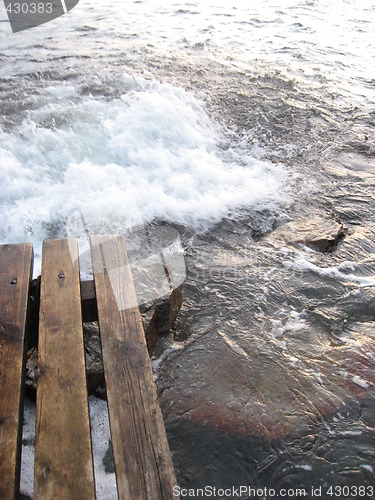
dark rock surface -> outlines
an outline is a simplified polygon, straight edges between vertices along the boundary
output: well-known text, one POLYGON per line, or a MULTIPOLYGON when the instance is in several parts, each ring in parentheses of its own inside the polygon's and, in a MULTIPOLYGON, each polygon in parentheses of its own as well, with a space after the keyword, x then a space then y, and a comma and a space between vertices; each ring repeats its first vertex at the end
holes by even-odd
POLYGON ((25 388, 27 396, 34 400, 35 400, 37 381, 37 363, 38 353, 36 345, 28 350, 27 356, 26 375, 25 383, 26 387, 25 388))
MULTIPOLYGON (((150 357, 160 337, 170 335, 174 327, 178 313, 182 305, 183 299, 180 289, 174 289, 168 297, 153 302, 140 308, 143 326, 150 357)), ((95 394, 97 397, 106 398, 105 381, 103 367, 99 325, 97 321, 82 324, 83 328, 86 361, 87 387, 89 394, 95 394)), ((26 386, 29 397, 35 400, 35 396, 37 381, 37 361, 38 355, 37 346, 38 316, 39 302, 40 276, 38 279, 33 281, 34 293, 32 311, 33 316, 32 327, 32 341, 28 351, 26 371, 26 386)))
POLYGON ((168 299, 160 300, 155 304, 155 303, 150 306, 144 306, 140 308, 147 344, 150 356, 152 355, 159 337, 169 334, 174 328, 178 313, 182 306, 183 300, 181 292, 178 288, 173 290, 168 299))
POLYGON ((102 462, 104 466, 104 469, 106 474, 115 473, 115 469, 113 451, 112 442, 113 441, 109 440, 108 447, 104 457, 103 456, 102 462))
POLYGON ((36 279, 32 280, 30 287, 29 308, 29 320, 28 343, 28 350, 37 345, 38 341, 39 317, 40 295, 40 288, 41 276, 38 276, 36 279))
POLYGON ((87 386, 89 394, 93 394, 93 393, 99 397, 106 397, 105 383, 104 376, 100 335, 98 322, 92 322, 83 324, 84 339, 86 362, 87 386))
POLYGON ((339 221, 333 219, 320 217, 315 217, 310 220, 298 219, 280 226, 275 232, 275 237, 280 237, 292 245, 304 245, 314 250, 324 253, 334 251, 337 247, 338 243, 345 237, 346 230, 343 224, 339 221))

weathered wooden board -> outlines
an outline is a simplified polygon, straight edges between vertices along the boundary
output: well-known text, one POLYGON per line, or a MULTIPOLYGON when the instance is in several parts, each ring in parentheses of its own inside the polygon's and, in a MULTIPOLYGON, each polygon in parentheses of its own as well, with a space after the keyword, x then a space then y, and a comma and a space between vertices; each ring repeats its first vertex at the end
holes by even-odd
POLYGON ((173 494, 173 486, 177 485, 173 468, 163 420, 159 406, 134 287, 127 258, 124 237, 112 236, 96 236, 91 238, 92 255, 106 385, 119 499, 134 500, 152 500, 176 498, 173 494))
POLYGON ((23 396, 26 348, 25 343, 25 329, 29 289, 32 272, 33 252, 31 244, 21 244, 17 245, 0 245, 0 498, 9 499, 17 497, 19 488, 21 445, 22 439, 23 405, 23 396))
POLYGON ((87 395, 80 295, 80 285, 77 242, 73 239, 44 241, 43 247, 39 327, 38 370, 36 418, 35 473, 34 478, 34 497, 49 499, 95 499, 95 492, 87 395))

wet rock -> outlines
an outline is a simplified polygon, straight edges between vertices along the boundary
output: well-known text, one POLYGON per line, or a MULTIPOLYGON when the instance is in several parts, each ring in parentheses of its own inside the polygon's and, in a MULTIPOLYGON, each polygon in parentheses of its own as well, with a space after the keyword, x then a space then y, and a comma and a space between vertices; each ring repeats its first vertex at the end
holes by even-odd
POLYGON ((341 222, 336 220, 317 217, 311 220, 296 220, 285 224, 276 229, 275 236, 283 238, 288 243, 295 245, 303 244, 312 249, 323 253, 334 251, 340 241, 346 235, 346 230, 344 226, 341 222))
POLYGON ((182 305, 183 301, 182 295, 180 290, 176 287, 172 292, 168 299, 159 301, 149 307, 145 307, 141 308, 141 314, 148 348, 150 356, 152 355, 159 337, 168 335, 174 328, 178 313, 182 305))
POLYGON ((283 334, 287 347, 277 340, 269 341, 271 351, 261 351, 257 343, 260 333, 241 336, 235 331, 230 334, 222 329, 197 338, 183 349, 172 354, 163 366, 158 382, 159 399, 167 429, 182 421, 212 429, 223 434, 228 432, 240 436, 258 436, 267 441, 311 433, 321 422, 324 416, 335 415, 338 410, 349 401, 363 401, 367 397, 373 397, 375 384, 374 375, 375 330, 373 322, 363 325, 353 325, 353 330, 347 329, 345 337, 339 346, 333 346, 328 339, 319 342, 319 335, 306 325, 295 331, 287 331, 283 334))
POLYGON ((25 383, 27 396, 28 395, 31 399, 35 400, 36 391, 37 383, 37 370, 38 352, 36 346, 35 346, 28 350, 27 356, 26 373, 25 383))
MULTIPOLYGON (((168 298, 160 300, 149 305, 141 307, 141 316, 147 344, 150 356, 151 356, 158 340, 160 336, 167 336, 174 327, 177 316, 182 304, 182 295, 179 289, 175 289, 168 298)), ((84 336, 86 360, 87 382, 89 393, 94 393, 99 397, 105 397, 105 386, 101 346, 98 322, 93 322, 84 324, 84 336)))
MULTIPOLYGON (((141 307, 141 316, 147 344, 150 356, 151 356, 160 337, 166 337, 170 336, 175 324, 177 316, 183 302, 182 295, 179 289, 174 289, 169 297, 157 301, 141 307)), ((106 394, 99 326, 97 321, 84 323, 83 327, 87 381, 87 388, 89 393, 105 399, 106 394)), ((37 360, 38 356, 36 344, 28 351, 26 373, 26 385, 31 397, 35 398, 37 378, 37 360)), ((40 280, 35 286, 40 285, 40 280)))
POLYGON ((87 387, 89 394, 93 393, 99 397, 105 398, 106 395, 105 386, 104 374, 102 358, 102 352, 98 322, 92 322, 83 324, 86 365, 87 383, 87 387))

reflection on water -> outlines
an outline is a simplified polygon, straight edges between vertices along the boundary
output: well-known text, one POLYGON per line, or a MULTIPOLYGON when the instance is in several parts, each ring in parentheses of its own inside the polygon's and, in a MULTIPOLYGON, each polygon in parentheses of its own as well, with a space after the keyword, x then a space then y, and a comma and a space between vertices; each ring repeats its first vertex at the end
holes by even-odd
POLYGON ((234 6, 219 0, 204 4, 128 1, 80 3, 71 13, 41 28, 10 36, 1 22, 0 140, 3 175, 1 237, 5 240, 63 236, 67 218, 84 203, 95 220, 103 215, 124 228, 134 225, 132 206, 137 204, 144 222, 153 223, 155 216, 178 229, 185 252, 187 278, 182 287, 184 303, 175 334, 179 349, 171 349, 158 364, 158 389, 177 472, 182 486, 253 484, 260 487, 305 487, 325 485, 371 485, 375 483, 375 429, 374 172, 373 29, 375 12, 370 1, 330 1, 237 2, 234 6))
POLYGON ((282 221, 276 229, 270 228, 262 235, 252 239, 251 214, 231 228, 224 224, 210 233, 195 238, 188 259, 188 281, 183 287, 187 305, 180 320, 176 336, 188 337, 185 348, 170 355, 159 377, 160 396, 175 459, 182 485, 200 486, 213 483, 222 487, 244 483, 278 487, 290 487, 333 484, 370 485, 374 483, 375 365, 375 294, 374 197, 367 191, 369 202, 366 210, 358 211, 357 201, 350 184, 351 175, 355 176, 355 189, 359 189, 358 172, 366 172, 362 181, 367 186, 375 181, 368 168, 370 162, 359 157, 345 155, 326 164, 329 175, 321 175, 324 196, 305 205, 301 199, 290 213, 293 223, 282 221), (305 245, 307 238, 329 237, 329 225, 332 235, 340 234, 336 220, 345 220, 345 235, 340 237, 334 250, 322 253, 305 245), (331 171, 346 169, 345 183, 331 191, 331 171), (334 203, 337 213, 327 212, 323 203, 334 203), (346 215, 356 210, 357 219, 352 222, 346 215), (343 190, 348 194, 343 203, 343 190))

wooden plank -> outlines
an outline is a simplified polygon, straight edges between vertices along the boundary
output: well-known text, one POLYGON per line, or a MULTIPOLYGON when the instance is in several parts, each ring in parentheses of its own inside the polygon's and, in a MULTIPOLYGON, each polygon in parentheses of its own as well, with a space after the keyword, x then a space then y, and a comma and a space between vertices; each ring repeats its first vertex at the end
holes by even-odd
POLYGON ((95 499, 95 492, 87 395, 80 295, 80 284, 77 243, 75 239, 47 240, 43 245, 40 306, 36 422, 34 493, 35 498, 82 499, 95 499))
POLYGON ((173 487, 177 485, 162 416, 158 401, 134 287, 131 275, 123 236, 96 236, 91 238, 92 256, 101 336, 104 367, 117 483, 119 498, 129 500, 151 500, 178 498, 173 493, 173 487))
POLYGON ((29 289, 32 272, 33 252, 31 244, 21 244, 17 245, 0 245, 0 405, 0 498, 9 499, 17 497, 19 488, 23 414, 23 398, 26 348, 25 341, 25 329, 29 289))

